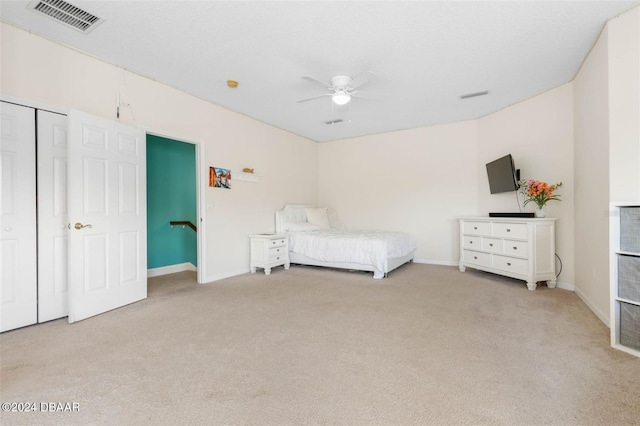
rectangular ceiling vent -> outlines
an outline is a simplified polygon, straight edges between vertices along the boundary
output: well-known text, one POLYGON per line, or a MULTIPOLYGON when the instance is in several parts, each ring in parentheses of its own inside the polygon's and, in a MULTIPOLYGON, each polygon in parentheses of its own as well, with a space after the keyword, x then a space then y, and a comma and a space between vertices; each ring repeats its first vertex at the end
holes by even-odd
POLYGON ((329 125, 337 124, 343 122, 343 119, 335 119, 337 120, 327 121, 323 123, 329 125))
POLYGON ((37 0, 29 3, 28 8, 45 15, 51 18, 86 34, 90 32, 103 22, 104 20, 63 0, 37 0))

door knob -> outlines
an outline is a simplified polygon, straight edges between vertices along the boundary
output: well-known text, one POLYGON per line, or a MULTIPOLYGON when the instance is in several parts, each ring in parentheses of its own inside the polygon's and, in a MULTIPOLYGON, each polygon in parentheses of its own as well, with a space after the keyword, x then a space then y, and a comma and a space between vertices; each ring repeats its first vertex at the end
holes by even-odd
POLYGON ((76 230, 79 230, 83 228, 92 228, 92 225, 90 224, 83 225, 82 223, 76 222, 74 226, 76 230))

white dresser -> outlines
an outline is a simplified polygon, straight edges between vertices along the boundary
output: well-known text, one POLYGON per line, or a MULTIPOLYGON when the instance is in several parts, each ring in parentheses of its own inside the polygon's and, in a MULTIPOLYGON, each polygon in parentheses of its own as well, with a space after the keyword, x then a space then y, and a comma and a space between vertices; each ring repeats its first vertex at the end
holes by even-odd
POLYGON ((474 217, 459 219, 460 225, 460 252, 459 269, 463 272, 468 267, 526 281, 529 290, 535 290, 538 281, 546 281, 549 288, 554 288, 556 284, 555 255, 555 218, 525 218, 507 218, 474 217))
POLYGON ((284 269, 289 269, 290 265, 288 250, 288 236, 281 234, 257 234, 250 236, 250 269, 251 273, 255 273, 257 268, 264 268, 265 275, 270 275, 272 267, 284 265, 284 269))

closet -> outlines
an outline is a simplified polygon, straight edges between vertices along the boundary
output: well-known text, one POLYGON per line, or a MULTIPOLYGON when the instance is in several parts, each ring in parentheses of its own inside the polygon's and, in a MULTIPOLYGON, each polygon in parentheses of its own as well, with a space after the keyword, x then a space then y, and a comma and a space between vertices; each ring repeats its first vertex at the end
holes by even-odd
POLYGON ((73 322, 146 298, 146 230, 145 131, 136 128, 71 110, 68 116, 2 101, 0 105, 1 124, 0 167, 1 188, 0 203, 1 236, 0 245, 0 332, 66 316, 73 322))
POLYGON ((66 168, 67 116, 3 102, 1 106, 2 125, 1 155, 2 181, 1 211, 2 231, 0 244, 1 294, 1 331, 67 316, 67 268, 66 249, 67 231, 66 168))

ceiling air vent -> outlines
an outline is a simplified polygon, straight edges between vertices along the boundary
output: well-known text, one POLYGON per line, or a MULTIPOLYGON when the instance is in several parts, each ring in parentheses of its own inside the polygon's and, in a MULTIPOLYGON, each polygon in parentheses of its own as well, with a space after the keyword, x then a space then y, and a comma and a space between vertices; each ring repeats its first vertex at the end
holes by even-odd
POLYGON ((329 125, 337 124, 343 122, 343 119, 335 119, 337 120, 327 121, 323 123, 329 125))
POLYGON ((88 33, 104 21, 104 20, 63 0, 37 0, 29 3, 28 8, 36 11, 84 33, 88 33))

